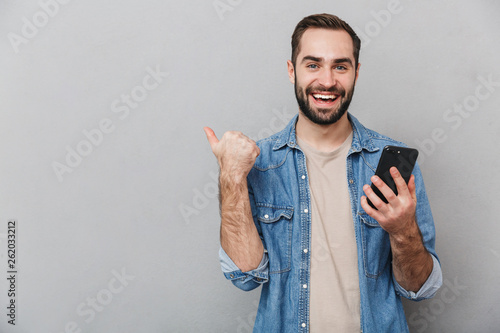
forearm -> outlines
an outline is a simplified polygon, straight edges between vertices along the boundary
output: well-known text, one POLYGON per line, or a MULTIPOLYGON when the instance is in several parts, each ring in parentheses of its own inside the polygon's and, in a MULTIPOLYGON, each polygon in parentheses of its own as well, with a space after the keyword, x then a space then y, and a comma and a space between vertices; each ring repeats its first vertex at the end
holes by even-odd
POLYGON ((258 233, 252 217, 248 192, 246 177, 235 178, 221 170, 219 179, 220 185, 220 195, 221 227, 220 236, 221 246, 234 263, 244 272, 257 268, 262 259, 264 251, 263 245, 258 233))
POLYGON ((402 234, 390 236, 391 247, 393 259, 392 267, 394 276, 398 283, 406 290, 416 292, 420 289, 427 279, 432 271, 433 267, 433 261, 431 256, 423 245, 422 237, 415 220, 409 228, 405 230, 402 234))

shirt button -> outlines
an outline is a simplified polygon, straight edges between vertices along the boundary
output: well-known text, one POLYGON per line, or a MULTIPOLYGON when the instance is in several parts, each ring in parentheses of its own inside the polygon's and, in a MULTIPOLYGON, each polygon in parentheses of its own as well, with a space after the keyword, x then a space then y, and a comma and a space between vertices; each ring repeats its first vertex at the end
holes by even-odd
POLYGON ((307 177, 304 175, 303 174, 301 178, 304 179, 307 177))
POLYGON ((350 184, 353 184, 354 182, 353 178, 352 180, 351 178, 349 181, 350 184))
POLYGON ((305 325, 307 324, 303 323, 300 325, 304 328, 307 326, 305 325))
POLYGON ((304 284, 303 287, 305 289, 307 289, 307 284, 304 284))
POLYGON ((259 282, 261 281, 261 278, 259 278, 255 279, 259 282))
POLYGON ((270 217, 268 216, 270 215, 266 214, 265 213, 264 218, 268 219, 270 217))
POLYGON ((304 249, 303 251, 304 253, 308 253, 308 249, 304 249))
POLYGON ((230 278, 234 278, 234 274, 230 274, 230 278))
POLYGON ((304 213, 308 213, 308 209, 304 209, 304 213))

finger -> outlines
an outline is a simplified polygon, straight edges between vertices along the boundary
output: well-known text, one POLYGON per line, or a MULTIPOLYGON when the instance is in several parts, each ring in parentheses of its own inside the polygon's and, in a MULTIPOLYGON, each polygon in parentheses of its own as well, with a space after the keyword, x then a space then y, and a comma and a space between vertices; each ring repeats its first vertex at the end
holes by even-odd
POLYGON ((214 151, 215 147, 218 143, 219 141, 214 132, 211 128, 207 127, 204 127, 204 130, 208 141, 211 147, 212 151, 214 151))
POLYGON ((391 175, 395 183, 398 193, 399 194, 405 195, 409 193, 407 185, 404 179, 401 175, 399 171, 396 167, 391 167, 390 170, 391 175))
MULTIPOLYGON (((371 180, 372 182, 378 189, 387 200, 390 203, 396 196, 395 192, 379 177, 375 175, 376 176, 372 176, 371 180)), ((372 200, 371 196, 367 196, 369 197, 371 201, 372 200)))
POLYGON ((415 179, 414 175, 411 175, 408 185, 408 189, 413 200, 414 201, 416 202, 417 201, 416 190, 415 179))
MULTIPOLYGON (((379 210, 385 205, 385 203, 373 190, 369 185, 366 184, 363 186, 363 190, 367 198, 369 198, 372 204, 379 210)), ((374 210, 368 203, 366 200, 366 204, 373 210, 374 210)), ((363 209, 368 213, 364 206, 363 209)))
MULTIPOLYGON (((361 205, 364 211, 370 216, 378 221, 381 220, 381 212, 371 207, 368 202, 366 196, 362 196, 361 199, 361 205)), ((373 200, 370 199, 372 202, 373 204, 373 200)))

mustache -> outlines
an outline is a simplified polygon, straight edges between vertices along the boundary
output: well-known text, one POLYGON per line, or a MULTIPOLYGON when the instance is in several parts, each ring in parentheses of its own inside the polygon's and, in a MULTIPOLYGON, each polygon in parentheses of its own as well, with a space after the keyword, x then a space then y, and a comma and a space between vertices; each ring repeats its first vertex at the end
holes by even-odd
POLYGON ((327 89, 326 89, 323 87, 307 87, 306 90, 306 94, 308 95, 312 93, 314 90, 314 92, 325 93, 332 93, 340 95, 341 97, 345 97, 346 92, 344 88, 335 86, 327 89))

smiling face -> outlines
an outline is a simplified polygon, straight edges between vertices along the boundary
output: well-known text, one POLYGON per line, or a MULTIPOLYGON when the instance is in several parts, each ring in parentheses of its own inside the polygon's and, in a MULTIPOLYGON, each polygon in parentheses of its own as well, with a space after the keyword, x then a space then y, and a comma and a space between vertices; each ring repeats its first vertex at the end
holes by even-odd
POLYGON ((295 84, 295 92, 301 113, 316 124, 327 125, 335 123, 344 115, 348 108, 352 98, 359 67, 355 69, 355 63, 352 39, 346 31, 317 28, 310 28, 304 32, 300 41, 300 51, 294 64, 288 60, 288 69, 290 81, 295 84))

